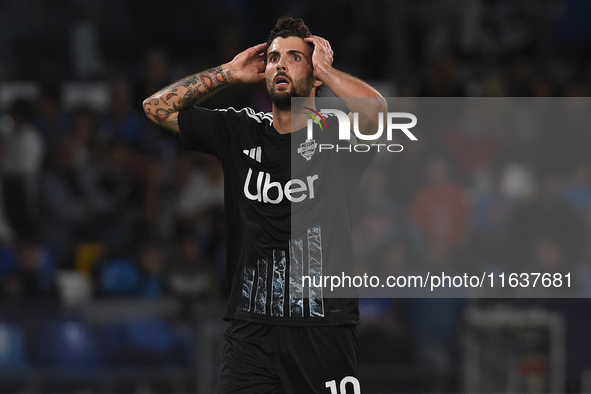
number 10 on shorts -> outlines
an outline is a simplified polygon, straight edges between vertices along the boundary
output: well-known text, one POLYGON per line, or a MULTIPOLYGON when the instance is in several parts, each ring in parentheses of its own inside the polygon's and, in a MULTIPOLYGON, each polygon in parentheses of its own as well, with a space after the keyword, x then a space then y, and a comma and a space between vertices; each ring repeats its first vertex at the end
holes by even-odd
POLYGON ((345 376, 340 382, 338 390, 337 389, 337 385, 336 380, 327 381, 325 384, 325 387, 330 389, 331 394, 347 394, 347 384, 351 384, 353 387, 353 394, 361 394, 360 384, 357 378, 350 376, 345 376))

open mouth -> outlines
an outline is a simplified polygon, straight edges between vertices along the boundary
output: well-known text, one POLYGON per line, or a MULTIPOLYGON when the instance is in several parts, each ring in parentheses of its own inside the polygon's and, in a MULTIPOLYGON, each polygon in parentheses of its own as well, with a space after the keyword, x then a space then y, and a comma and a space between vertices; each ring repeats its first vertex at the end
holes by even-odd
POLYGON ((275 82, 276 86, 288 86, 289 84, 289 80, 287 77, 283 76, 278 76, 275 78, 275 82))

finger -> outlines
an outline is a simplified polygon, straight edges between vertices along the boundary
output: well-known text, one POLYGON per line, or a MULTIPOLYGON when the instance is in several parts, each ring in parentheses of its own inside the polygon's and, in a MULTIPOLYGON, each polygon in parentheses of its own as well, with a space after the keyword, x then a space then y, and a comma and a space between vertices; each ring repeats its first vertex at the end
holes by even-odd
POLYGON ((305 41, 313 44, 315 48, 319 48, 327 52, 331 50, 330 43, 329 45, 328 41, 320 37, 316 36, 311 36, 309 37, 304 39, 305 41))
POLYGON ((319 37, 317 36, 312 35, 304 39, 304 41, 310 43, 314 44, 316 46, 319 41, 319 37))
POLYGON ((268 45, 266 44, 268 43, 263 43, 256 45, 252 47, 256 52, 260 54, 261 53, 265 51, 268 45))
POLYGON ((317 43, 321 45, 330 47, 330 46, 329 42, 325 39, 321 37, 313 35, 310 36, 304 39, 307 42, 312 42, 316 44, 317 43))
POLYGON ((320 38, 322 39, 320 39, 321 44, 327 52, 332 50, 329 42, 325 39, 320 38))

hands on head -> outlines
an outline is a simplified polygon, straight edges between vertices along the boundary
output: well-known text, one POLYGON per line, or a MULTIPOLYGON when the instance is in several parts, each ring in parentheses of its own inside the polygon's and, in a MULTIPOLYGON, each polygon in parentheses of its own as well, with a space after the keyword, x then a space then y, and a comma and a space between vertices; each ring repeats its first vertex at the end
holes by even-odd
POLYGON ((322 81, 321 73, 325 71, 332 66, 333 62, 333 57, 334 53, 331 47, 329 42, 325 39, 318 36, 312 35, 304 39, 305 42, 313 44, 314 48, 312 56, 312 63, 314 70, 313 76, 317 79, 322 81))
MULTIPOLYGON (((262 81, 265 77, 265 72, 266 62, 265 55, 268 45, 265 43, 261 43, 245 50, 234 57, 234 59, 228 63, 229 75, 229 79, 245 83, 256 83, 262 81)), ((314 78, 321 80, 321 76, 324 71, 332 66, 334 53, 328 41, 321 37, 312 35, 304 39, 305 42, 313 45, 314 49, 312 55, 312 64, 314 68, 314 78)))
POLYGON ((245 50, 234 57, 234 59, 228 63, 229 75, 237 81, 245 83, 256 83, 262 81, 265 77, 265 69, 266 65, 265 60, 265 54, 267 47, 267 43, 261 43, 245 50))

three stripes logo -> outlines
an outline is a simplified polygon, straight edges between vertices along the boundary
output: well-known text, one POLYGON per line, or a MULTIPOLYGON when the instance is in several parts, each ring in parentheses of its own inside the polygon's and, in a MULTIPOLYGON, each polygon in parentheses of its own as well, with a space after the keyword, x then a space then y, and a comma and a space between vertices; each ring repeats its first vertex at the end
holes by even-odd
POLYGON ((249 150, 247 149, 243 150, 243 153, 253 159, 260 163, 261 163, 261 159, 262 151, 261 146, 257 146, 256 148, 253 148, 249 150))
POLYGON ((308 119, 307 126, 307 138, 305 142, 301 143, 297 151, 308 161, 311 159, 316 150, 317 144, 313 138, 313 122, 319 125, 320 129, 324 131, 323 124, 327 131, 328 129, 325 118, 318 112, 313 109, 308 107, 303 107, 307 110, 311 111, 313 113, 307 112, 303 113, 307 115, 312 119, 308 119))

